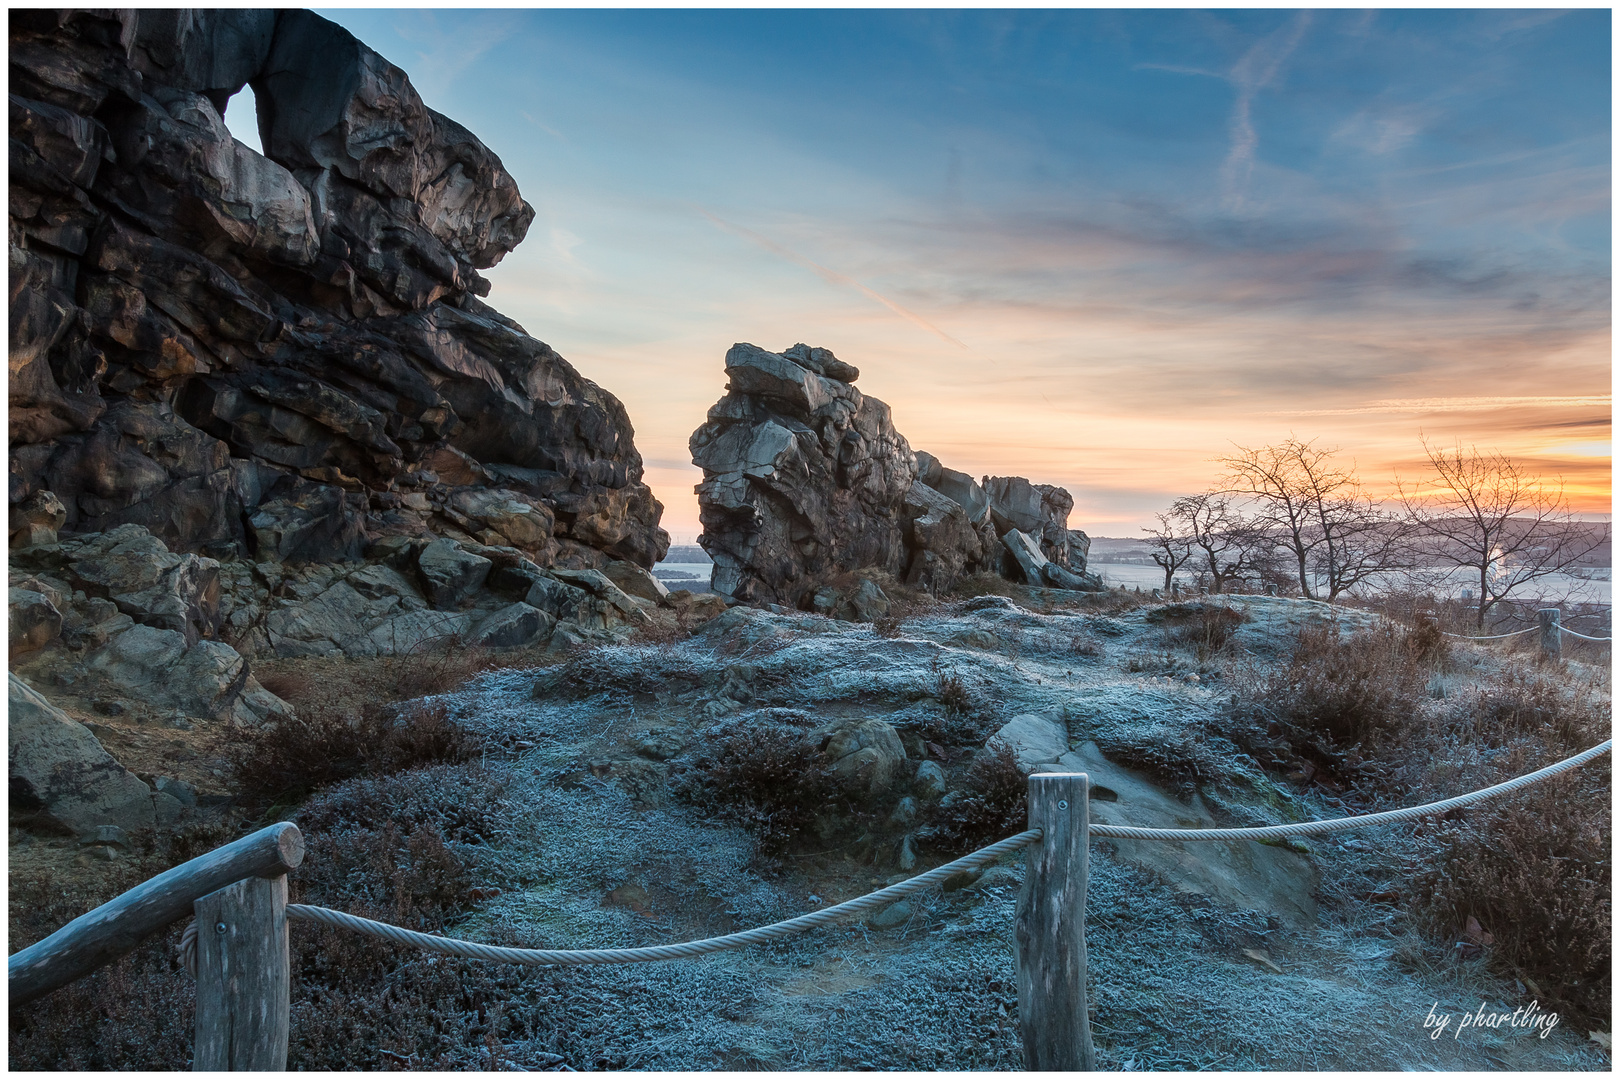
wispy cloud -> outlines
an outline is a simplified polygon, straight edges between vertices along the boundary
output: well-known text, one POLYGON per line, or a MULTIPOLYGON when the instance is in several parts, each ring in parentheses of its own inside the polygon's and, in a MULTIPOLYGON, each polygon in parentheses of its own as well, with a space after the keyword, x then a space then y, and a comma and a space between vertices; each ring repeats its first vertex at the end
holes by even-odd
POLYGON ((1267 415, 1326 416, 1397 412, 1427 413, 1488 411, 1515 408, 1537 408, 1560 409, 1612 406, 1612 397, 1604 396, 1541 397, 1525 396, 1431 398, 1370 401, 1362 405, 1342 408, 1299 410, 1272 410, 1267 415))
POLYGON ((811 270, 828 283, 850 288, 879 303, 904 319, 965 351, 971 351, 966 344, 914 313, 852 278, 822 265, 754 231, 724 220, 704 209, 698 208, 699 213, 710 223, 723 230, 748 240, 766 250, 811 270))
POLYGON ((1229 124, 1230 148, 1221 169, 1224 205, 1231 211, 1241 211, 1245 205, 1245 195, 1260 139, 1253 125, 1252 109, 1255 96, 1274 81, 1288 58, 1298 46, 1312 18, 1309 11, 1301 11, 1291 22, 1256 42, 1236 63, 1226 77, 1237 92, 1229 124))

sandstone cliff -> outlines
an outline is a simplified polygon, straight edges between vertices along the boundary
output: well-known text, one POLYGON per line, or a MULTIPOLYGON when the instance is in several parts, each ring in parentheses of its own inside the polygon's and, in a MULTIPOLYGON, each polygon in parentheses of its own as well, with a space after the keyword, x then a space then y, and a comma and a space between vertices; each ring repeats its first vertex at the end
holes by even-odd
POLYGON ((693 459, 706 476, 697 489, 704 532, 699 541, 715 560, 713 588, 742 602, 798 608, 828 607, 831 600, 817 589, 840 571, 873 568, 937 593, 972 572, 995 571, 1033 585, 1100 590, 1100 580, 1085 573, 1086 535, 1066 528, 1073 501, 1066 491, 1016 478, 985 478, 983 485, 912 448, 893 425, 888 405, 854 388, 860 371, 823 349, 800 344, 776 354, 750 344, 736 344, 726 355, 728 390, 690 440, 693 459))
POLYGON ((457 123, 425 106, 404 73, 334 24, 304 10, 12 11, 10 27, 10 384, 12 533, 26 543, 41 492, 59 498, 66 532, 90 533, 138 523, 174 550, 298 563, 356 559, 377 539, 395 534, 515 547, 540 566, 605 567, 611 558, 651 566, 668 547, 623 405, 544 344, 480 301, 489 284, 481 275, 521 241, 534 215, 497 156, 457 123), (256 92, 264 156, 231 139, 221 115, 244 84, 256 92))

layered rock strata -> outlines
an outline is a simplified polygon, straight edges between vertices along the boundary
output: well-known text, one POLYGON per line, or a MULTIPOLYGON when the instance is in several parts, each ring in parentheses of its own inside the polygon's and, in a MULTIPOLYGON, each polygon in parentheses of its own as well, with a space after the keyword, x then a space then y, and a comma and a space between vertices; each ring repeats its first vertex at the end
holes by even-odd
POLYGON ((425 106, 404 73, 331 22, 304 10, 15 10, 10 20, 10 494, 13 541, 40 542, 52 528, 82 534, 138 523, 173 550, 298 563, 360 558, 377 538, 398 534, 515 547, 537 565, 596 569, 617 558, 650 568, 668 546, 622 404, 483 301, 489 269, 523 238, 534 214, 497 156, 459 124, 425 106), (221 117, 244 84, 255 91, 263 156, 232 138, 221 117), (32 505, 53 492, 61 520, 32 505))
POLYGON ((775 354, 752 344, 736 344, 726 353, 727 391, 691 439, 692 460, 705 471, 697 490, 704 533, 699 541, 715 561, 711 587, 742 602, 835 612, 848 608, 855 618, 869 617, 875 603, 840 596, 826 582, 845 571, 875 568, 932 591, 946 590, 964 575, 991 570, 1034 585, 1086 589, 1101 588, 1100 580, 1085 573, 1087 539, 1066 526, 1072 500, 1063 489, 1033 485, 1021 478, 986 478, 984 485, 912 448, 893 425, 888 405, 855 389, 859 371, 827 350, 800 344, 775 354), (1007 537, 1027 536, 1041 563, 1015 558, 1007 537))

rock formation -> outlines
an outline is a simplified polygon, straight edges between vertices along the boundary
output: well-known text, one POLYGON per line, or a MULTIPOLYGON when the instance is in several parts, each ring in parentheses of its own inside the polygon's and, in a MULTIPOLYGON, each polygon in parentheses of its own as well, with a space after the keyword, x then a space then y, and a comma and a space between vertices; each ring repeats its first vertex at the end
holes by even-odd
POLYGON ((521 241, 534 215, 496 155, 458 124, 424 106, 405 74, 333 23, 304 10, 19 10, 11 15, 10 385, 12 534, 90 533, 138 523, 173 550, 294 562, 353 560, 384 535, 437 536, 517 548, 538 565, 593 569, 618 558, 650 568, 668 546, 623 406, 547 346, 480 301, 489 285, 480 275, 521 241), (233 140, 221 117, 244 84, 256 92, 264 156, 233 140), (34 503, 52 492, 60 521, 34 503))
POLYGON ((26 814, 60 829, 163 827, 180 804, 123 769, 74 716, 110 709, 185 730, 200 722, 256 727, 288 712, 252 675, 251 658, 397 654, 451 643, 562 648, 623 633, 656 604, 693 604, 690 594, 666 595, 647 572, 668 546, 622 404, 481 300, 490 290, 481 274, 522 240, 534 214, 497 156, 459 125, 425 106, 404 73, 334 24, 304 10, 17 10, 10 19, 10 632, 12 725, 11 785, 26 814), (254 87, 264 156, 233 140, 222 117, 244 85, 254 87))
POLYGON ((1066 526, 1073 499, 1060 488, 1032 485, 1022 478, 987 478, 983 486, 925 453, 915 453, 892 423, 888 406, 854 388, 859 372, 828 350, 800 344, 776 354, 750 344, 736 344, 726 355, 728 390, 690 440, 693 458, 706 477, 697 489, 704 532, 699 541, 715 561, 713 588, 746 603, 859 614, 872 606, 853 604, 826 586, 827 579, 844 571, 874 568, 934 591, 947 589, 964 575, 993 569, 1034 585, 1082 589, 1101 589, 1101 581, 1085 572, 1087 538, 1066 526), (1041 561, 1016 559, 1012 547, 1032 547, 1041 561))

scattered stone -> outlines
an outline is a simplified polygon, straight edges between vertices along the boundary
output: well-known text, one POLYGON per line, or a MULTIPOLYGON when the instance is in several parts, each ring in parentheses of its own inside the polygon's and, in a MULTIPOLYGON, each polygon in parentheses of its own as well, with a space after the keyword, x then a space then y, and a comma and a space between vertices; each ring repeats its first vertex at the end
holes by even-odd
POLYGON ((661 727, 650 730, 635 740, 634 745, 636 753, 656 761, 666 761, 680 753, 687 744, 686 734, 679 729, 670 727, 661 727))
POLYGON ((875 929, 888 929, 903 925, 911 920, 915 911, 910 900, 902 900, 883 909, 876 914, 868 918, 867 922, 869 926, 875 929))
POLYGON ((120 848, 127 851, 132 847, 128 833, 122 828, 116 825, 104 824, 95 827, 80 838, 81 847, 100 844, 120 848))
POLYGON ((944 770, 937 762, 923 761, 918 766, 913 782, 913 790, 917 797, 926 801, 937 800, 946 792, 946 780, 944 770))

